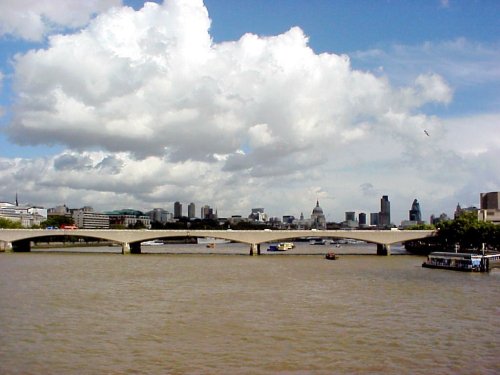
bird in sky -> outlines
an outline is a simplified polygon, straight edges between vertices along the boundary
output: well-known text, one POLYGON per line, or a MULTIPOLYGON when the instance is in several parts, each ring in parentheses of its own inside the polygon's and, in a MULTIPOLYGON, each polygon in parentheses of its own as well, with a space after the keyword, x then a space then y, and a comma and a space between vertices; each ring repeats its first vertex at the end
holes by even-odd
POLYGON ((427 130, 424 130, 424 133, 428 136, 430 136, 427 130))

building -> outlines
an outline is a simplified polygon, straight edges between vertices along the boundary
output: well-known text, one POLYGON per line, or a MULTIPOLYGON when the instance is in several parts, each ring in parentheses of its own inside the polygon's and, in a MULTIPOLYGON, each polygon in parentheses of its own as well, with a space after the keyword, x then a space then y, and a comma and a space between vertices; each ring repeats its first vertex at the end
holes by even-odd
POLYGON ((379 224, 379 213, 370 213, 370 225, 373 226, 378 226, 379 224))
POLYGON ((12 221, 21 223, 22 226, 26 228, 30 228, 34 226, 39 226, 42 222, 47 220, 47 210, 43 208, 29 205, 19 205, 17 201, 17 195, 16 198, 16 205, 6 202, 0 202, 0 217, 7 219, 12 221))
POLYGON ((326 229, 326 219, 322 209, 319 205, 319 200, 317 200, 317 204, 316 205, 313 209, 311 216, 311 228, 316 229, 326 229))
POLYGON ((79 229, 110 229, 110 220, 108 215, 101 213, 94 212, 92 208, 87 206, 77 210, 73 210, 72 216, 74 223, 79 229))
POLYGON ((422 217, 419 203, 416 198, 415 198, 409 211, 409 220, 412 221, 418 222, 422 222, 422 217))
POLYGON ((213 220, 217 220, 217 211, 214 211, 210 206, 206 205, 204 205, 201 209, 200 215, 201 213, 201 219, 213 220))
POLYGON ((358 217, 359 227, 366 227, 367 225, 367 217, 366 213, 359 213, 358 217))
POLYGON ((121 210, 117 210, 104 213, 109 216, 110 228, 118 226, 128 228, 133 228, 137 227, 150 228, 151 226, 151 222, 150 217, 145 215, 140 211, 135 210, 131 209, 125 209, 121 210))
POLYGON ((252 208, 251 211, 251 213, 248 218, 249 218, 250 221, 256 222, 263 223, 268 221, 268 215, 264 212, 264 208, 252 208))
POLYGON ((345 212, 345 221, 340 225, 344 228, 353 229, 358 227, 359 225, 358 221, 356 219, 356 215, 354 211, 347 211, 349 212, 345 212))
POLYGON ((500 192, 491 192, 487 193, 480 193, 480 209, 478 212, 478 216, 479 220, 484 221, 492 222, 495 224, 500 224, 500 192))
POLYGON ((176 201, 174 204, 174 218, 177 219, 181 218, 182 216, 182 204, 180 202, 176 201))
POLYGON ((146 213, 146 215, 150 217, 151 222, 155 222, 159 223, 164 224, 168 222, 172 222, 173 220, 173 214, 161 208, 156 208, 146 213))
POLYGON ((450 220, 446 213, 440 213, 442 214, 438 217, 436 217, 433 213, 430 218, 430 222, 431 224, 436 225, 442 222, 444 222, 450 220))
POLYGON ((188 206, 188 218, 193 219, 191 218, 195 218, 195 205, 192 201, 188 206))
POLYGON ((480 196, 480 209, 486 209, 499 210, 500 208, 500 192, 491 192, 487 193, 481 193, 480 196))
POLYGON ((381 227, 388 227, 391 225, 390 210, 390 202, 387 195, 383 195, 381 199, 381 208, 379 214, 379 221, 378 226, 381 227))

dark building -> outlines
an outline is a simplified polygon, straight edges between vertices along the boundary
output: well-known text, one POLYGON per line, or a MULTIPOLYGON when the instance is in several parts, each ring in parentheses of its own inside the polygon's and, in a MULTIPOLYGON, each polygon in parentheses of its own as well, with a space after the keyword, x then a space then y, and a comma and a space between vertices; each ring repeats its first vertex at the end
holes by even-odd
POLYGON ((391 222, 390 215, 390 202, 387 195, 384 195, 381 199, 381 209, 379 213, 379 226, 383 227, 387 227, 390 226, 391 222))
POLYGON ((420 222, 423 220, 422 219, 419 202, 418 203, 417 199, 414 199, 411 208, 409 212, 409 220, 412 221, 420 222))
POLYGON ((174 218, 178 219, 182 217, 182 204, 180 202, 176 201, 174 204, 174 218))
POLYGON ((196 211, 196 207, 193 202, 190 202, 188 208, 188 218, 192 219, 196 216, 195 209, 196 211))
POLYGON ((367 222, 366 220, 367 216, 366 213, 359 213, 358 217, 359 219, 359 226, 366 226, 367 222))
POLYGON ((488 209, 499 210, 500 208, 500 192, 490 192, 488 193, 481 193, 480 196, 480 208, 483 209, 488 209))

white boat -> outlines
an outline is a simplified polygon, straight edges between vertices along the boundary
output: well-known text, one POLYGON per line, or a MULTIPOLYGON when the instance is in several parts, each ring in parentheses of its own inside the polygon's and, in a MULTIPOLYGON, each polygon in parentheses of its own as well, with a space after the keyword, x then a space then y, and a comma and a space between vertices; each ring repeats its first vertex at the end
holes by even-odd
POLYGON ((316 238, 314 239, 310 239, 309 244, 312 245, 324 245, 326 244, 326 240, 325 240, 321 238, 316 238))
POLYGON ((290 242, 283 242, 278 244, 278 250, 280 251, 284 251, 293 249, 295 247, 294 243, 290 242))
POLYGON ((156 239, 157 240, 146 241, 141 243, 142 246, 157 246, 164 245, 164 242, 162 240, 156 239))
POLYGON ((197 238, 197 243, 200 244, 219 244, 230 243, 230 241, 228 240, 211 237, 199 237, 201 238, 197 238))

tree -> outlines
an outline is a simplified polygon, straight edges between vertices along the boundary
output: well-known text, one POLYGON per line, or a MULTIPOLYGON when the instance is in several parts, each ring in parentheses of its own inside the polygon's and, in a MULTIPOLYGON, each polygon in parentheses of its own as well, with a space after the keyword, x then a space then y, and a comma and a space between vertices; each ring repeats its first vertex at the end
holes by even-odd
MULTIPOLYGON (((463 212, 460 216, 453 220, 444 221, 437 224, 437 235, 432 238, 424 240, 408 241, 405 244, 405 248, 411 252, 424 254, 433 251, 455 251, 456 247, 463 251, 481 251, 484 244, 487 249, 500 249, 500 227, 490 222, 479 221, 475 212, 463 212)), ((420 228, 413 227, 409 229, 424 229, 420 228)))
POLYGON ((6 218, 0 218, 0 228, 9 229, 18 229, 22 228, 22 226, 21 222, 14 221, 6 218))
POLYGON ((74 221, 72 217, 61 215, 50 215, 52 216, 48 216, 47 220, 41 223, 40 226, 43 228, 51 227, 55 227, 59 228, 63 225, 74 225, 74 221))

